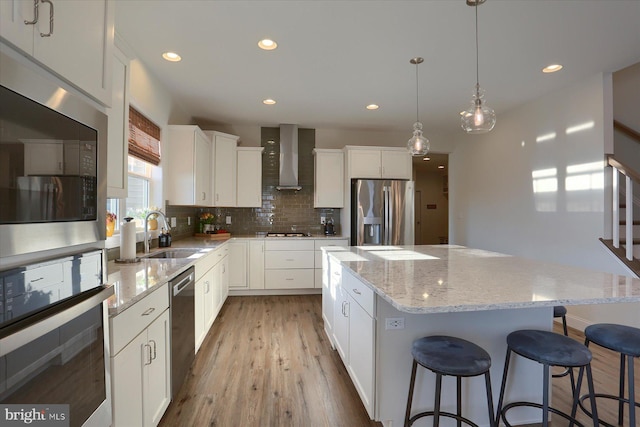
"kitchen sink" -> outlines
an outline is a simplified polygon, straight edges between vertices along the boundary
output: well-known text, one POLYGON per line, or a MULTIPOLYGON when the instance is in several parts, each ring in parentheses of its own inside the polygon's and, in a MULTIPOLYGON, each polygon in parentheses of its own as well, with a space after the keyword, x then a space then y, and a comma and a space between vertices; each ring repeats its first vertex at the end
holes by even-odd
POLYGON ((187 258, 199 252, 199 250, 189 249, 172 249, 170 250, 166 250, 149 255, 145 256, 145 258, 162 259, 183 258, 187 258))

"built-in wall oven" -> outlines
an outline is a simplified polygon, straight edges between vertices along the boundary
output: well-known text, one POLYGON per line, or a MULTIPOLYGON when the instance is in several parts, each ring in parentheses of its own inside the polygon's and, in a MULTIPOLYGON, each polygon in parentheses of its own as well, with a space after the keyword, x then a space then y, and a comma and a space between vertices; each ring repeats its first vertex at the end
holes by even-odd
POLYGON ((94 251, 37 263, 0 272, 0 403, 3 407, 0 413, 0 425, 24 414, 46 411, 54 405, 61 405, 56 415, 67 418, 70 426, 109 426, 111 422, 111 407, 108 340, 108 309, 105 301, 113 294, 113 288, 102 285, 102 251, 94 251))
POLYGON ((112 419, 109 369, 108 310, 106 301, 114 291, 105 285, 106 273, 104 249, 105 230, 107 117, 97 106, 45 71, 0 43, 0 409, 0 425, 9 425, 9 419, 40 421, 42 417, 66 418, 71 426, 110 426, 112 419))

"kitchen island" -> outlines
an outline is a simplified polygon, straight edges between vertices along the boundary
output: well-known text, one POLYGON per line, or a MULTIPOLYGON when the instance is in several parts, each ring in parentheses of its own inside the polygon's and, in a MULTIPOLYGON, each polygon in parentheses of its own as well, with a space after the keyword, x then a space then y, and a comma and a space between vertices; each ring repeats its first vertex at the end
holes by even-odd
MULTIPOLYGON (((420 337, 439 334, 451 335, 472 341, 486 349, 492 356, 491 375, 495 404, 499 390, 506 349, 506 336, 516 329, 533 329, 552 330, 553 306, 628 302, 640 303, 640 280, 627 277, 530 260, 492 252, 451 245, 434 246, 402 246, 333 248, 325 251, 323 259, 323 317, 327 334, 340 355, 371 418, 380 421, 387 427, 403 425, 411 364, 411 342, 420 337)), ((542 367, 522 358, 515 358, 512 363, 506 401, 529 400, 541 402, 542 390, 542 367)), ((479 377, 463 381, 463 412, 480 425, 488 425, 483 379, 479 377)), ((413 412, 433 407, 435 375, 421 368, 416 379, 413 412)), ((528 408, 510 410, 509 419, 514 424, 540 422, 540 411, 528 408)), ((443 382, 443 410, 455 413, 455 380, 446 376, 443 382)))

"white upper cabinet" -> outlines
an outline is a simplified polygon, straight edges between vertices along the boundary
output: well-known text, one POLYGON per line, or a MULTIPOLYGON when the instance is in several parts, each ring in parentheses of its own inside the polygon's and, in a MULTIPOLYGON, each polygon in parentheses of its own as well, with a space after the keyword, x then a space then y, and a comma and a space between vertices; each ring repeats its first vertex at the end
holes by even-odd
POLYGON ((340 208, 344 207, 344 154, 342 150, 326 149, 314 149, 314 208, 340 208))
POLYGON ((412 176, 412 166, 410 153, 405 149, 401 148, 383 147, 379 148, 369 147, 362 149, 360 147, 348 146, 345 147, 348 159, 348 174, 349 178, 375 178, 402 179, 410 180, 412 176))
POLYGON ((263 147, 237 147, 237 207, 262 207, 262 157, 263 147))
POLYGON ((211 163, 214 171, 212 179, 213 199, 213 206, 230 207, 235 207, 237 203, 236 194, 236 173, 237 167, 236 150, 239 137, 215 131, 204 131, 212 142, 212 149, 213 151, 211 163))
POLYGON ((128 97, 129 87, 129 59, 118 49, 114 49, 113 69, 112 100, 111 106, 108 110, 108 137, 107 160, 108 167, 107 174, 107 198, 126 198, 128 183, 127 167, 129 122, 129 101, 128 97))
POLYGON ((172 205, 212 206, 211 177, 211 143, 207 136, 196 125, 169 125, 168 156, 170 164, 165 173, 167 177, 166 182, 167 198, 172 205))
POLYGON ((412 177, 412 158, 409 152, 405 149, 394 150, 382 149, 381 152, 382 178, 399 179, 405 179, 410 180, 412 177))
POLYGON ((113 52, 114 30, 114 5, 112 0, 72 1, 63 0, 39 1, 36 9, 34 0, 1 0, 0 5, 0 38, 30 56, 37 62, 106 106, 111 105, 111 64, 113 52), (34 24, 25 24, 26 20, 34 24))

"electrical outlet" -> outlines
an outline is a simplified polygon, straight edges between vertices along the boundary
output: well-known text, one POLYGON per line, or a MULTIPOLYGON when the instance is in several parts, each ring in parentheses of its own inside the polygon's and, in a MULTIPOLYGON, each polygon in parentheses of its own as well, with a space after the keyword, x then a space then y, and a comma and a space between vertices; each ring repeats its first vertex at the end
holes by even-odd
POLYGON ((176 217, 171 217, 170 221, 170 225, 171 227, 175 227, 177 226, 177 222, 176 217))
POLYGON ((227 225, 231 225, 232 223, 232 221, 231 216, 226 216, 226 223, 227 225))
POLYGON ((191 217, 187 217, 189 227, 191 224, 191 217))
POLYGON ((387 330, 391 330, 404 329, 405 325, 404 322, 404 318, 400 317, 398 318, 385 318, 385 329, 387 330))
POLYGON ((322 216, 320 217, 321 223, 321 224, 325 224, 326 217, 322 216))

